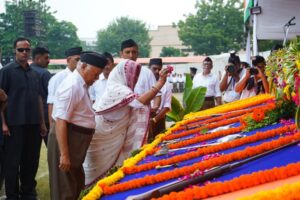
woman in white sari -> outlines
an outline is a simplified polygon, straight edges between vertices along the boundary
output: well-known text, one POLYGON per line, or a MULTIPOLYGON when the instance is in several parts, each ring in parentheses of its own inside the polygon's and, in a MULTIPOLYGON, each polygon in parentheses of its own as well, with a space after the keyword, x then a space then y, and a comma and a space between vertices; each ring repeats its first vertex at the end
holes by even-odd
POLYGON ((147 129, 149 120, 150 102, 156 95, 163 86, 166 81, 168 70, 166 69, 161 70, 160 74, 160 78, 156 84, 147 92, 140 96, 134 93, 133 91, 139 76, 141 65, 131 60, 124 60, 117 65, 112 71, 109 76, 106 89, 101 100, 93 107, 96 111, 96 130, 87 152, 84 164, 85 178, 86 185, 90 185, 95 181, 106 174, 109 169, 115 165, 121 165, 124 160, 129 157, 131 151, 141 147, 145 142, 147 138, 147 129))

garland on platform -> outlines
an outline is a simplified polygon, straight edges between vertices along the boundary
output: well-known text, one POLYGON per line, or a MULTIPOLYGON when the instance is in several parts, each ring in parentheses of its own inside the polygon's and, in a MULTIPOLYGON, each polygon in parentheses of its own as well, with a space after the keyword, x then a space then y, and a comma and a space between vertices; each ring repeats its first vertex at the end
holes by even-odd
POLYGON ((170 134, 183 125, 189 123, 189 118, 197 116, 202 116, 227 112, 232 111, 245 109, 245 108, 258 105, 264 103, 268 103, 268 101, 274 102, 275 97, 269 94, 265 94, 261 95, 258 95, 254 97, 232 103, 226 104, 226 106, 220 106, 204 111, 198 112, 198 114, 194 113, 189 115, 186 115, 186 119, 182 121, 177 123, 172 127, 168 129, 165 133, 159 134, 151 144, 147 144, 142 147, 142 151, 138 154, 124 161, 123 167, 113 174, 100 180, 92 189, 82 200, 90 200, 99 199, 103 193, 102 188, 98 185, 105 185, 109 186, 114 184, 125 176, 123 169, 125 167, 130 167, 136 165, 138 162, 146 157, 148 151, 152 151, 154 147, 155 147, 161 142, 163 137, 170 134))
POLYGON ((300 182, 295 182, 297 183, 290 184, 286 184, 273 190, 261 191, 250 196, 240 198, 237 200, 271 200, 269 199, 276 200, 281 200, 286 199, 293 200, 291 199, 297 200, 295 199, 300 199, 300 182))
POLYGON ((275 100, 274 96, 270 94, 263 94, 245 99, 239 100, 221 105, 213 108, 185 115, 184 119, 181 123, 185 123, 185 121, 192 118, 204 116, 208 115, 217 114, 228 112, 235 110, 238 110, 261 104, 267 102, 268 100, 272 101, 275 100))
POLYGON ((199 148, 199 149, 193 152, 190 152, 172 157, 167 159, 163 159, 158 161, 143 164, 136 166, 128 167, 124 167, 122 171, 126 174, 131 174, 153 169, 157 166, 163 166, 177 163, 195 158, 205 155, 214 153, 243 145, 250 143, 256 142, 260 140, 265 140, 263 139, 271 138, 277 135, 280 135, 286 132, 290 132, 291 130, 295 130, 295 125, 293 124, 294 125, 279 127, 279 128, 263 132, 257 132, 256 134, 225 143, 214 146, 207 147, 203 148, 199 148))
MULTIPOLYGON (((241 176, 225 182, 220 182, 210 183, 202 187, 197 186, 178 192, 172 192, 169 194, 156 199, 158 200, 166 200, 183 199, 187 200, 200 199, 216 196, 223 194, 228 193, 255 186, 266 183, 288 178, 289 177, 295 176, 300 174, 300 162, 297 162, 278 168, 277 167, 267 170, 252 173, 252 174, 241 175, 241 176)), ((281 199, 287 199, 285 196, 281 199)), ((268 199, 275 199, 273 197, 268 199)), ((298 199, 296 198, 290 198, 293 199, 298 199)))
POLYGON ((238 151, 225 155, 205 161, 198 163, 193 164, 193 165, 175 169, 174 170, 152 175, 147 176, 133 180, 109 186, 105 184, 99 184, 100 188, 101 186, 104 194, 108 195, 116 193, 149 185, 165 181, 192 173, 198 170, 202 171, 206 169, 210 169, 217 166, 222 166, 225 164, 247 158, 264 152, 270 150, 274 149, 289 143, 295 140, 300 139, 300 132, 297 132, 295 135, 283 137, 273 141, 268 142, 255 146, 251 147, 247 147, 246 149, 238 151))
MULTIPOLYGON (((218 119, 222 121, 217 121, 217 117, 209 122, 210 124, 205 125, 198 128, 192 129, 194 130, 189 130, 179 133, 166 135, 166 136, 161 139, 165 140, 170 140, 179 138, 194 134, 198 133, 203 130, 207 129, 211 129, 226 125, 234 123, 240 121, 241 116, 232 118, 229 117, 231 116, 235 116, 235 114, 231 114, 233 115, 223 116, 218 118, 218 119)), ((263 106, 259 106, 258 108, 254 108, 240 111, 240 112, 237 113, 240 114, 240 115, 250 113, 254 111, 259 110, 259 112, 265 112, 271 110, 273 110, 276 106, 274 102, 270 102, 263 106)), ((175 129, 173 129, 172 134, 174 130, 175 129)), ((176 128, 175 131, 177 130, 176 128)))

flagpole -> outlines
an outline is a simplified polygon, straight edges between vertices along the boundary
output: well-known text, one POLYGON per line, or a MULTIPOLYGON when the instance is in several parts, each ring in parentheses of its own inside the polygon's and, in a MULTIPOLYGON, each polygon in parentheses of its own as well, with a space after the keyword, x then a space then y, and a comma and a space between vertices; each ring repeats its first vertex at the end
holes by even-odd
MULTIPOLYGON (((253 56, 258 55, 258 50, 257 35, 257 14, 254 14, 253 17, 253 55, 255 55, 253 56)), ((258 0, 254 0, 254 6, 257 6, 258 2, 258 0)))

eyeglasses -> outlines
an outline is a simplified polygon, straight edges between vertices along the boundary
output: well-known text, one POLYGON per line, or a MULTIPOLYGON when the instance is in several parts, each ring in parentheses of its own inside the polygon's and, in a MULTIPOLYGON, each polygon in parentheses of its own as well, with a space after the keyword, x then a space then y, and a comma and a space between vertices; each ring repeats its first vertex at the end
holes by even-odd
POLYGON ((17 51, 20 52, 24 52, 24 51, 28 53, 29 52, 32 50, 29 48, 17 48, 17 51))

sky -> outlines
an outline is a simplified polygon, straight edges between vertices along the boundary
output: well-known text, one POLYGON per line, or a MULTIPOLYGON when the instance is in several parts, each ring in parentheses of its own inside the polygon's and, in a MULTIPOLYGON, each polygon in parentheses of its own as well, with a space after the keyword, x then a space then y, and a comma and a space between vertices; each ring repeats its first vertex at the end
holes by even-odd
MULTIPOLYGON (((97 30, 104 29, 115 19, 124 16, 137 20, 143 21, 150 30, 156 29, 158 25, 171 25, 174 21, 176 24, 179 20, 183 20, 185 19, 184 15, 195 14, 195 5, 197 0, 105 0, 61 0, 46 0, 46 4, 51 7, 51 11, 58 11, 54 16, 59 20, 64 20, 72 22, 78 29, 77 35, 81 38, 96 38, 97 30)), ((4 12, 4 4, 5 0, 0 0, 0 12, 4 12)))

